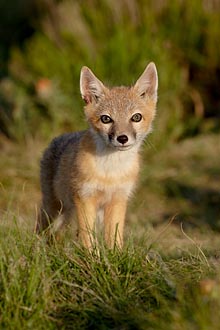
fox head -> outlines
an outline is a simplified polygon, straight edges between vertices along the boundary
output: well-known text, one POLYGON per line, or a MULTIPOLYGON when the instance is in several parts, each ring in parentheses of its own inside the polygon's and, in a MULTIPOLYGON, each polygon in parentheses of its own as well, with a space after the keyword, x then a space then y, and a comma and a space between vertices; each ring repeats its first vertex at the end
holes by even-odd
POLYGON ((120 87, 108 88, 96 77, 88 67, 83 67, 81 71, 80 82, 80 89, 82 97, 86 104, 84 110, 88 121, 92 130, 104 146, 116 150, 127 150, 139 146, 146 136, 151 130, 151 125, 155 115, 156 109, 157 98, 158 78, 155 64, 151 62, 140 77, 132 87, 120 87))

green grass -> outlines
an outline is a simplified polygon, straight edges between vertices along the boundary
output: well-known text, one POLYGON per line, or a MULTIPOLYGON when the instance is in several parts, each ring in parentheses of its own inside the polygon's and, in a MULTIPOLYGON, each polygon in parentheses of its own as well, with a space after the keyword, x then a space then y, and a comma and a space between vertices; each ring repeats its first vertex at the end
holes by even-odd
POLYGON ((76 244, 70 241, 49 246, 41 239, 36 238, 25 225, 19 226, 17 219, 9 217, 3 220, 7 221, 7 226, 1 230, 0 284, 0 329, 7 329, 174 329, 218 329, 220 318, 218 311, 220 306, 220 286, 218 280, 219 272, 212 256, 209 261, 204 257, 203 252, 198 249, 193 253, 183 253, 181 257, 168 255, 158 252, 157 247, 151 247, 143 242, 135 246, 130 239, 122 251, 110 251, 101 246, 99 256, 89 253, 76 244), (211 288, 207 289, 207 283, 211 283, 211 288))

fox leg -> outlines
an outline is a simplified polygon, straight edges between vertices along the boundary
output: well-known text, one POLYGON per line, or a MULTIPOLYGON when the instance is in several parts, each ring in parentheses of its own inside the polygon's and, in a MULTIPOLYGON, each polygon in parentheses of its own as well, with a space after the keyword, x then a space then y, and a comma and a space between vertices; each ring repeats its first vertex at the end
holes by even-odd
POLYGON ((41 233, 50 227, 50 226, 57 217, 59 214, 61 207, 61 203, 57 201, 46 200, 44 199, 38 216, 36 225, 35 230, 36 233, 39 234, 41 233))
POLYGON ((96 218, 96 214, 97 210, 96 205, 94 198, 93 198, 87 197, 89 198, 75 198, 74 201, 78 223, 78 231, 79 239, 82 243, 84 247, 90 249, 95 246, 94 245, 95 243, 94 230, 96 218))
POLYGON ((104 228, 105 240, 108 246, 108 247, 112 248, 116 245, 120 248, 122 247, 123 243, 123 237, 124 225, 127 203, 127 199, 122 196, 117 196, 112 197, 111 201, 105 205, 104 212, 104 228))

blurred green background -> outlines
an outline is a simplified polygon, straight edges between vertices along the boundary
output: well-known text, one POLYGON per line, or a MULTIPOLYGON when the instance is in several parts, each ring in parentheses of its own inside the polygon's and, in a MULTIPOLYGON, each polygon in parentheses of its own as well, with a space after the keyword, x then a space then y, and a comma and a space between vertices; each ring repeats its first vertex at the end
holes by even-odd
POLYGON ((177 214, 180 220, 189 224, 193 228, 201 228, 201 224, 215 230, 220 230, 220 193, 219 189, 220 171, 220 149, 219 145, 220 129, 220 0, 98 0, 76 1, 34 0, 0 0, 0 146, 1 150, 0 171, 1 193, 3 197, 0 202, 0 207, 4 210, 18 209, 22 215, 31 215, 33 224, 33 210, 39 203, 40 198, 39 179, 39 161, 44 148, 52 137, 64 132, 86 128, 79 88, 79 78, 80 70, 83 65, 89 66, 102 81, 109 85, 133 84, 149 62, 154 61, 158 69, 159 79, 159 90, 158 113, 154 126, 154 132, 148 139, 143 151, 143 165, 140 184, 128 213, 129 222, 145 227, 151 223, 162 223, 177 214))
POLYGON ((90 66, 100 78, 109 84, 132 84, 142 72, 149 61, 155 61, 159 74, 159 111, 157 124, 160 131, 159 139, 161 143, 171 139, 177 140, 204 132, 219 130, 220 104, 219 98, 220 78, 220 2, 215 0, 176 0, 170 1, 152 0, 90 0, 86 1, 24 0, 0 0, 0 127, 1 133, 10 138, 21 139, 31 136, 50 134, 52 126, 53 132, 71 130, 83 126, 82 113, 82 104, 79 93, 79 75, 82 65, 90 66))

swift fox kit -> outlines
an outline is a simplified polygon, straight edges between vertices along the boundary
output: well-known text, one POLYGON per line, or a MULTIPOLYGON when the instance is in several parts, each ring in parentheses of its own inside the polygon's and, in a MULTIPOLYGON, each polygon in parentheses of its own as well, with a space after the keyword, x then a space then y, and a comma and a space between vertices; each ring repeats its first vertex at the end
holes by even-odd
POLYGON ((78 231, 79 239, 85 247, 91 248, 94 243, 94 229, 99 209, 103 211, 104 237, 107 245, 112 248, 116 243, 120 248, 123 243, 123 232, 127 201, 132 192, 136 182, 139 170, 139 149, 144 139, 151 130, 151 126, 156 110, 158 80, 155 63, 150 63, 133 87, 121 87, 107 88, 92 72, 88 67, 82 67, 80 81, 80 89, 82 97, 86 104, 84 110, 89 126, 87 130, 74 133, 65 134, 54 139, 44 154, 41 163, 41 173, 42 205, 36 228, 37 233, 46 230, 58 216, 63 223, 69 222, 75 211, 78 221, 78 231))

